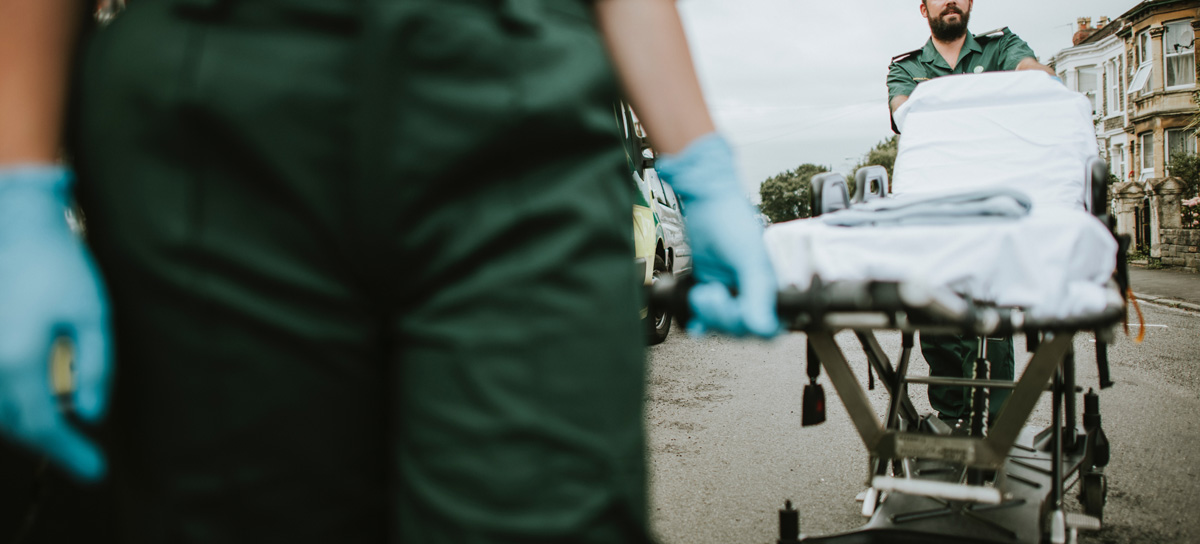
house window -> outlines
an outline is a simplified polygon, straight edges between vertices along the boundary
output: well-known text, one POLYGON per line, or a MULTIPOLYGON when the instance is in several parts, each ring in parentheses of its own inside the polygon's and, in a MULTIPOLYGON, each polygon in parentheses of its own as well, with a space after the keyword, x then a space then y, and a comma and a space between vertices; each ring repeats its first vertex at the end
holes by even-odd
POLYGON ((1168 23, 1164 25, 1165 30, 1163 38, 1166 87, 1192 86, 1195 81, 1194 33, 1189 20, 1168 23))
POLYGON ((1099 86, 1098 69, 1094 66, 1077 68, 1077 74, 1076 81, 1077 91, 1087 96, 1092 105, 1092 109, 1093 113, 1097 111, 1099 106, 1097 98, 1099 86))
POLYGON ((1105 64, 1106 73, 1107 97, 1107 113, 1110 115, 1121 113, 1124 111, 1120 89, 1122 66, 1121 57, 1114 57, 1105 64))
POLYGON ((1153 132, 1147 132, 1140 135, 1141 167, 1142 179, 1148 178, 1153 176, 1154 164, 1153 137, 1153 132))
POLYGON ((1138 34, 1135 44, 1135 51, 1137 58, 1138 66, 1126 94, 1131 94, 1142 90, 1148 84, 1152 63, 1150 41, 1150 36, 1148 30, 1138 34))
POLYGON ((1121 144, 1114 144, 1111 148, 1109 160, 1110 164, 1110 172, 1114 175, 1121 181, 1126 181, 1125 158, 1125 147, 1121 144))
POLYGON ((1137 38, 1136 47, 1139 65, 1144 65, 1152 62, 1151 36, 1148 30, 1147 30, 1140 33, 1137 38))
POLYGON ((1196 143, 1194 135, 1190 130, 1182 129, 1170 129, 1166 131, 1167 154, 1166 157, 1168 168, 1170 163, 1177 155, 1184 154, 1196 154, 1196 143))

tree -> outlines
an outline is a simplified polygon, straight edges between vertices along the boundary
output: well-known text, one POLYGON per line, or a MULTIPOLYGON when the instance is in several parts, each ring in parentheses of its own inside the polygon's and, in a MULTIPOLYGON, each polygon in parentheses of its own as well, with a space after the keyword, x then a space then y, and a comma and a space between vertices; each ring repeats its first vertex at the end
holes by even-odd
POLYGON ((1170 156, 1168 168, 1171 175, 1180 179, 1187 187, 1184 194, 1184 198, 1197 196, 1200 189, 1200 156, 1188 153, 1177 153, 1170 156))
POLYGON ((805 163, 792 170, 780 173, 760 183, 761 211, 772 223, 776 223, 810 216, 809 198, 810 192, 810 181, 813 175, 828 171, 826 167, 805 163))
POLYGON ((1187 186, 1181 200, 1181 221, 1183 228, 1190 229, 1200 228, 1200 155, 1184 153, 1176 153, 1170 157, 1170 163, 1168 167, 1171 175, 1180 179, 1187 186))

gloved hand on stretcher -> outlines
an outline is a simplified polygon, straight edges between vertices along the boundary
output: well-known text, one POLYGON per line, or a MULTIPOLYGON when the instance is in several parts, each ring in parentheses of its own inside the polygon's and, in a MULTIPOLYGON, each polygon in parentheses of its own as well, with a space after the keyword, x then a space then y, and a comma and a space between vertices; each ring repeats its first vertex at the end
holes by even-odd
POLYGON ((683 202, 687 229, 693 251, 694 273, 697 284, 691 291, 689 301, 693 315, 688 332, 699 333, 711 330, 739 336, 752 335, 768 337, 778 334, 781 328, 775 310, 777 285, 763 240, 763 230, 752 207, 741 191, 730 146, 719 134, 711 133, 694 140, 677 154, 659 156, 655 166, 661 178, 671 184, 683 202))
POLYGON ((71 400, 80 419, 96 422, 105 412, 110 374, 108 307, 105 292, 91 255, 65 219, 73 176, 69 171, 50 164, 0 167, 0 430, 6 437, 51 458, 79 478, 93 481, 102 477, 106 466, 100 449, 66 419, 52 391, 50 363, 52 348, 57 338, 65 337, 74 346, 73 395, 71 400))

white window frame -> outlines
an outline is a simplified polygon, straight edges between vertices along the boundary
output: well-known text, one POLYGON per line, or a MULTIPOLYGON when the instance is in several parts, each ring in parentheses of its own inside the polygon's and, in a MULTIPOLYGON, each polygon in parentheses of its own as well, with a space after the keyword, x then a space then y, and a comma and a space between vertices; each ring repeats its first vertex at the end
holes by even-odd
POLYGON ((1152 37, 1148 28, 1137 35, 1135 45, 1139 67, 1153 63, 1153 56, 1152 37))
POLYGON ((1088 97, 1093 106, 1093 115, 1100 110, 1101 104, 1099 98, 1099 91, 1101 87, 1100 74, 1101 72, 1098 66, 1094 65, 1079 66, 1075 70, 1075 83, 1076 91, 1088 97), (1092 87, 1089 91, 1082 88, 1085 74, 1091 75, 1092 87))
POLYGON ((1169 90, 1193 87, 1195 83, 1195 58, 1194 35, 1191 26, 1191 19, 1167 22, 1163 24, 1164 30, 1162 43, 1163 47, 1163 76, 1164 88, 1169 90), (1168 62, 1178 57, 1191 57, 1191 61, 1184 64, 1191 68, 1189 82, 1171 85, 1166 79, 1170 73, 1167 68, 1168 62), (1191 47, 1182 48, 1175 52, 1173 47, 1168 47, 1168 37, 1170 33, 1170 27, 1177 27, 1182 25, 1185 29, 1185 35, 1193 36, 1191 47))
POLYGON ((1110 148, 1109 156, 1110 170, 1120 181, 1126 181, 1127 173, 1125 169, 1125 146, 1120 143, 1115 143, 1110 148))
POLYGON ((1138 139, 1140 151, 1140 179, 1143 180, 1153 177, 1154 169, 1154 161, 1155 159, 1153 150, 1154 138, 1154 131, 1149 131, 1138 135, 1138 139), (1149 146, 1147 146, 1147 137, 1149 140, 1149 146), (1149 167, 1145 166, 1149 162, 1149 167))
POLYGON ((1151 65, 1144 65, 1139 66, 1127 90, 1126 94, 1130 94, 1141 91, 1148 85, 1151 68, 1151 65))
POLYGON ((1124 109, 1121 90, 1122 64, 1122 59, 1119 55, 1110 59, 1105 63, 1107 104, 1106 112, 1110 116, 1118 115, 1123 113, 1124 109))
POLYGON ((1147 29, 1136 36, 1134 45, 1135 55, 1137 58, 1138 65, 1130 84, 1126 94, 1130 94, 1140 91, 1148 84, 1153 64, 1152 52, 1153 52, 1151 37, 1147 29))

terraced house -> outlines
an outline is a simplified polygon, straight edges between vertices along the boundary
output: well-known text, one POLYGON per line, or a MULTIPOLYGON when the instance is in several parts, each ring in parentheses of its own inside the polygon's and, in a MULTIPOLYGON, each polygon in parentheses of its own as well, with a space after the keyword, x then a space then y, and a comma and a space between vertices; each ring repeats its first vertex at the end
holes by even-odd
POLYGON ((1093 103, 1098 144, 1118 182, 1111 189, 1111 205, 1118 219, 1118 231, 1133 236, 1135 247, 1144 249, 1167 265, 1197 268, 1195 247, 1200 239, 1200 231, 1180 229, 1180 202, 1185 186, 1170 174, 1170 158, 1177 154, 1198 152, 1194 130, 1187 128, 1198 108, 1192 94, 1197 90, 1195 44, 1200 27, 1200 0, 1145 0, 1113 20, 1101 16, 1094 27, 1090 18, 1080 18, 1072 47, 1060 51, 1049 61, 1066 85, 1088 96, 1093 103))

